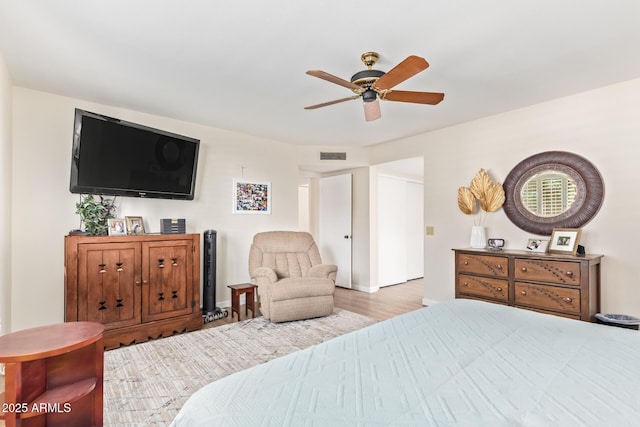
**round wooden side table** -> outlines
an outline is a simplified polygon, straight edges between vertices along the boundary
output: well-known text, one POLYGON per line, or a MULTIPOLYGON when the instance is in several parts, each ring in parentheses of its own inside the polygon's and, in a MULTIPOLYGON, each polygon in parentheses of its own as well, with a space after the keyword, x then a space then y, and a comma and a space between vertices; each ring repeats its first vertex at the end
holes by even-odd
POLYGON ((15 332, 0 337, 0 363, 5 363, 5 391, 0 397, 2 408, 0 419, 4 419, 7 427, 41 425, 50 427, 59 426, 103 426, 103 381, 104 357, 103 324, 91 322, 70 322, 33 328, 15 332))

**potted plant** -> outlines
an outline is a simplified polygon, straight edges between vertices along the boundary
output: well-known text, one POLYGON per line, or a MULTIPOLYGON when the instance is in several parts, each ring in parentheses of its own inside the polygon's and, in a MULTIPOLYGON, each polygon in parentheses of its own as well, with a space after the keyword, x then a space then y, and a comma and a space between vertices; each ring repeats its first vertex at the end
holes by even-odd
POLYGON ((111 199, 106 198, 101 195, 96 198, 93 194, 80 195, 80 200, 76 205, 76 213, 80 215, 82 223, 86 232, 91 235, 99 236, 108 234, 108 219, 115 218, 115 198, 111 199))

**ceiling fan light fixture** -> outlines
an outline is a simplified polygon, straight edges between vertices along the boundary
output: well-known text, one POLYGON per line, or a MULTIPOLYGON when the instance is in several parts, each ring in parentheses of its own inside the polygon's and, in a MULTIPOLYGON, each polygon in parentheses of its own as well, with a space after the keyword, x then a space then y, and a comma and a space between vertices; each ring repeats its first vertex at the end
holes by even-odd
POLYGON ((368 102, 364 102, 365 120, 368 122, 376 120, 381 118, 381 112, 379 100, 376 99, 368 102))
POLYGON ((362 93, 362 98, 365 103, 367 103, 372 102, 377 100, 377 94, 374 90, 368 89, 362 93))

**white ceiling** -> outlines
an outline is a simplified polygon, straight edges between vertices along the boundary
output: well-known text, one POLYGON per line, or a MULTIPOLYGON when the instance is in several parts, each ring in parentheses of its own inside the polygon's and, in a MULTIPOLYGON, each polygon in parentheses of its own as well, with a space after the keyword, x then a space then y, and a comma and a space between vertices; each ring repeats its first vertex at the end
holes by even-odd
POLYGON ((15 85, 297 144, 365 146, 405 137, 630 79, 640 77, 640 2, 635 0, 385 0, 320 1, 292 0, 187 0, 0 0, 0 48, 15 85), (386 71, 411 54, 425 57, 431 65, 428 69, 395 87, 400 90, 445 92, 445 100, 436 106, 383 101, 381 120, 366 123, 360 99, 309 111, 302 107, 353 95, 348 89, 304 74, 308 69, 320 69, 348 80, 356 72, 364 69, 359 56, 370 49, 382 55, 375 68, 386 71))

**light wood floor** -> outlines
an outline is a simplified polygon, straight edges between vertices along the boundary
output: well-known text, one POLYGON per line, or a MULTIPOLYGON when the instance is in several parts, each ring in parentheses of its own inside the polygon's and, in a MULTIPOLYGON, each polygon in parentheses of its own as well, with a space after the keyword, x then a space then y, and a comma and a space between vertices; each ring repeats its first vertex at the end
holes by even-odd
MULTIPOLYGON (((422 278, 404 283, 385 287, 374 293, 369 293, 337 287, 334 294, 334 305, 339 308, 364 315, 377 320, 382 320, 423 307, 422 303, 424 282, 422 278)), ((237 321, 237 317, 231 318, 231 308, 225 307, 229 313, 228 317, 205 324, 204 328, 214 327, 237 321)), ((240 308, 243 321, 245 317, 245 309, 243 304, 240 308)), ((248 315, 251 316, 251 310, 248 315)))

